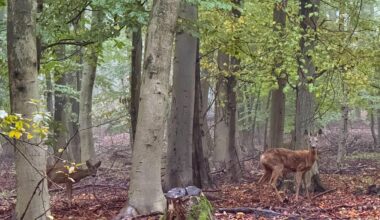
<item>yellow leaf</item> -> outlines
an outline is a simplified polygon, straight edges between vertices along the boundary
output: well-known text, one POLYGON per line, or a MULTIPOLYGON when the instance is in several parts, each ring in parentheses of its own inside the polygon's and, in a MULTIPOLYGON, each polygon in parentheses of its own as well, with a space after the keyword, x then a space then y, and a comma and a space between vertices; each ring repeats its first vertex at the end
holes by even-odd
POLYGON ((63 148, 59 148, 58 151, 60 153, 61 153, 65 150, 63 148))
POLYGON ((33 135, 29 133, 27 135, 27 139, 29 139, 29 140, 33 138, 33 135))
POLYGON ((74 166, 70 166, 68 170, 69 174, 73 173, 75 171, 75 167, 74 166))
POLYGON ((15 124, 16 129, 21 130, 23 127, 23 122, 21 121, 17 121, 15 124))
POLYGON ((16 130, 13 130, 9 132, 9 137, 12 138, 20 139, 20 138, 22 134, 22 133, 16 130))

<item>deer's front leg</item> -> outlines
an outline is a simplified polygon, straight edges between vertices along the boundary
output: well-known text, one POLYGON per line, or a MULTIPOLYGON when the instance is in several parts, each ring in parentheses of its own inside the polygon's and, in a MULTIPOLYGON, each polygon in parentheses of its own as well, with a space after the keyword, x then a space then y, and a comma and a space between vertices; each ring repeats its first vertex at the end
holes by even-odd
POLYGON ((305 177, 306 171, 304 174, 303 172, 302 179, 306 193, 308 199, 310 200, 311 199, 310 196, 308 189, 309 188, 306 182, 305 177))
POLYGON ((302 179, 302 172, 298 172, 300 171, 296 172, 296 196, 295 201, 298 201, 299 191, 302 179))

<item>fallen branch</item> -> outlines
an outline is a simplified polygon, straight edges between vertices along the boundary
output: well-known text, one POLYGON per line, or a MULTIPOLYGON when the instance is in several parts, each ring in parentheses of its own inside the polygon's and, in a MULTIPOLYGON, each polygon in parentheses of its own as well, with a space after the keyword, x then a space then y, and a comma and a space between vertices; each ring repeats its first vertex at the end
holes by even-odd
POLYGON ((132 220, 135 220, 143 218, 155 216, 160 215, 164 215, 164 213, 160 212, 154 212, 149 214, 143 215, 139 215, 132 218, 132 220))
POLYGON ((312 200, 316 198, 329 193, 332 192, 336 191, 338 189, 334 188, 336 189, 331 189, 324 192, 318 194, 311 198, 312 200))
MULTIPOLYGON (((101 188, 102 187, 107 188, 105 187, 112 188, 116 188, 121 189, 128 190, 128 187, 114 185, 110 185, 96 184, 95 185, 91 184, 86 184, 88 185, 83 185, 75 187, 73 187, 73 190, 81 189, 86 188, 93 187, 97 187, 101 188)), ((50 189, 49 192, 56 192, 65 190, 65 188, 60 188, 56 189, 50 189)))
POLYGON ((224 212, 235 213, 239 212, 248 213, 253 213, 256 215, 268 217, 272 217, 281 215, 282 214, 268 209, 264 209, 245 207, 238 207, 236 208, 220 208, 216 210, 219 212, 224 212))

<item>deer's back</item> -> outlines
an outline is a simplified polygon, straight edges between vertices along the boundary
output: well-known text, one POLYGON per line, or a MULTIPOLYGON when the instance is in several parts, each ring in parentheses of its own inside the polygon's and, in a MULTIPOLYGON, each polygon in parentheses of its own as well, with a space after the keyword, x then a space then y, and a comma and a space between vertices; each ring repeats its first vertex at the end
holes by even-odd
POLYGON ((310 151, 306 150, 293 151, 288 149, 282 148, 273 148, 275 149, 270 149, 263 153, 260 159, 260 163, 265 167, 273 168, 274 167, 283 165, 284 168, 293 172, 300 171, 305 171, 309 169, 314 164, 315 158, 314 159, 310 157, 310 151))

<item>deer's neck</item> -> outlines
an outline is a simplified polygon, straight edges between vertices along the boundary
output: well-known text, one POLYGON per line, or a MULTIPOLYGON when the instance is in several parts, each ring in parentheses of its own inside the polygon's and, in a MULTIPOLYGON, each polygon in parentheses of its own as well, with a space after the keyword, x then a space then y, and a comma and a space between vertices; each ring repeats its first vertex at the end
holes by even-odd
POLYGON ((316 158, 316 150, 312 148, 310 148, 309 150, 308 161, 309 159, 310 163, 314 163, 314 162, 316 158))

